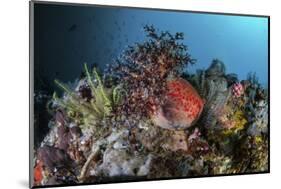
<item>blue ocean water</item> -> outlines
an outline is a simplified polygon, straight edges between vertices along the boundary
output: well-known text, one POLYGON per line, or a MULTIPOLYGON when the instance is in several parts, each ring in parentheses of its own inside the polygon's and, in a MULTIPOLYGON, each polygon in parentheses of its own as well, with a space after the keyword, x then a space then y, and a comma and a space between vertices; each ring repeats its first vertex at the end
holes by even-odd
POLYGON ((183 32, 185 36, 184 42, 188 47, 189 51, 193 58, 197 59, 197 63, 194 66, 188 67, 188 71, 193 72, 197 69, 207 68, 210 64, 213 58, 217 58, 223 61, 226 65, 227 73, 234 73, 238 74, 239 79, 245 79, 249 72, 256 72, 259 79, 260 83, 266 85, 268 81, 268 19, 264 17, 237 16, 167 11, 122 8, 96 7, 47 5, 36 5, 35 14, 35 59, 35 67, 38 65, 40 73, 45 74, 52 79, 56 78, 66 81, 74 80, 80 73, 84 62, 90 64, 97 63, 100 68, 104 68, 106 64, 111 64, 122 52, 129 45, 134 45, 135 42, 141 42, 145 40, 145 34, 143 30, 143 26, 147 25, 152 25, 160 31, 183 32))

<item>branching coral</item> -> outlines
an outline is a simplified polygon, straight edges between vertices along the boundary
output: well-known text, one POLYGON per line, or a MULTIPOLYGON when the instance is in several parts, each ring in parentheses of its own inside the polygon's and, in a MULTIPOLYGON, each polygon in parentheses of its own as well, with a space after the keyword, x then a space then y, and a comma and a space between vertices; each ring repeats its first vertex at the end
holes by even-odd
POLYGON ((144 29, 147 34, 148 40, 142 43, 138 43, 134 46, 130 46, 121 57, 117 60, 115 65, 110 68, 110 73, 114 78, 119 78, 122 82, 127 93, 125 97, 124 102, 120 108, 124 115, 138 114, 142 117, 147 117, 154 109, 154 108, 163 103, 164 97, 163 97, 166 87, 167 78, 177 76, 185 65, 192 64, 194 63, 194 59, 192 59, 187 51, 187 47, 183 44, 177 41, 183 40, 183 33, 177 33, 173 35, 168 32, 164 32, 158 33, 153 26, 145 26, 144 29))

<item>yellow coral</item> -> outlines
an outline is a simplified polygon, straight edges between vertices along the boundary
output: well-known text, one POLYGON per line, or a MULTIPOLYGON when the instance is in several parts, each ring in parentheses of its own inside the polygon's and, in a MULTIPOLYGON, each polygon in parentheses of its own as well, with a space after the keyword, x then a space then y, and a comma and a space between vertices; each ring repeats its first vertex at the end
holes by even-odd
POLYGON ((242 110, 236 110, 233 114, 230 121, 232 122, 234 126, 232 128, 226 129, 222 132, 226 135, 230 135, 236 133, 244 128, 244 127, 247 122, 247 120, 245 118, 244 114, 242 110))
POLYGON ((101 127, 96 128, 97 124, 102 122, 105 118, 111 115, 113 108, 119 104, 121 96, 121 87, 119 86, 114 87, 110 88, 105 88, 103 83, 95 68, 91 73, 88 69, 87 65, 85 63, 84 67, 86 74, 86 79, 91 91, 91 93, 94 97, 90 101, 86 101, 81 98, 74 90, 70 88, 66 85, 57 80, 54 82, 69 96, 66 98, 59 98, 54 92, 53 98, 53 102, 54 102, 65 109, 69 117, 73 119, 77 124, 83 128, 81 129, 88 128, 93 128, 97 134, 97 130, 101 130, 101 127), (94 80, 97 80, 97 83, 94 83, 94 80))
POLYGON ((261 144, 263 141, 262 136, 255 136, 255 141, 257 144, 261 144))
POLYGON ((239 110, 235 112, 234 117, 233 117, 236 124, 235 127, 237 131, 243 129, 245 125, 247 122, 247 121, 244 116, 244 113, 240 110, 239 110))

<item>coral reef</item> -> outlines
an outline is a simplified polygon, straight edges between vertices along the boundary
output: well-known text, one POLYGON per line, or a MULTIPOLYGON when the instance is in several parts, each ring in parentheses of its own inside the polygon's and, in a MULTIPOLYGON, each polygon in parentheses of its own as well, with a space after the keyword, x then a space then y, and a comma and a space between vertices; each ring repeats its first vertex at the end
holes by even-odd
POLYGON ((206 70, 198 70, 194 73, 182 72, 186 65, 196 63, 190 56, 185 45, 179 42, 183 37, 183 33, 177 33, 173 35, 168 32, 159 32, 151 26, 145 26, 148 40, 130 47, 123 54, 105 73, 98 74, 95 68, 91 70, 84 64, 84 76, 72 85, 67 85, 55 79, 56 84, 64 93, 59 97, 55 92, 47 107, 53 118, 48 123, 50 129, 39 147, 35 149, 34 168, 34 186, 80 183, 96 183, 112 181, 127 181, 131 180, 215 175, 224 174, 249 173, 268 171, 268 96, 267 89, 258 83, 258 79, 255 74, 249 74, 248 78, 240 81, 235 73, 227 73, 225 64, 220 59, 214 59, 206 70))

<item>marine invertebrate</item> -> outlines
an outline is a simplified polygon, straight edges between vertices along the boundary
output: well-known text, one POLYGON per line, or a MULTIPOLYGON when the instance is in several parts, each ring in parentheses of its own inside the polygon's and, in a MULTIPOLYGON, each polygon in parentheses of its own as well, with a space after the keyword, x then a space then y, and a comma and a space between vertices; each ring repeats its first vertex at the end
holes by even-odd
POLYGON ((227 102, 231 96, 231 92, 228 88, 229 83, 226 77, 226 72, 225 74, 226 69, 224 63, 218 59, 214 59, 209 67, 205 70, 197 70, 195 74, 184 74, 183 77, 191 83, 192 83, 194 87, 198 90, 199 94, 203 97, 205 102, 204 107, 202 114, 201 124, 208 128, 217 128, 217 116, 222 110, 224 106, 227 102))
POLYGON ((197 70, 195 74, 189 74, 187 73, 183 74, 183 78, 184 78, 190 82, 202 97, 204 97, 204 98, 206 102, 206 108, 208 109, 211 105, 218 95, 222 97, 223 96, 228 96, 228 88, 234 84, 239 82, 236 74, 232 73, 228 74, 226 74, 226 67, 222 60, 216 59, 214 59, 206 70, 201 69, 197 70))
POLYGON ((209 129, 228 129, 237 128, 246 123, 244 119, 241 123, 243 122, 244 124, 240 124, 238 113, 242 112, 244 118, 243 107, 244 102, 242 99, 238 99, 244 92, 245 86, 241 83, 237 82, 237 76, 234 74, 225 74, 226 68, 223 62, 215 58, 207 70, 199 70, 193 75, 187 75, 186 77, 190 82, 195 84, 195 86, 200 92, 206 101, 203 112, 203 118, 201 123, 209 129), (236 83, 233 84, 234 80, 236 83))
POLYGON ((186 81, 182 79, 175 79, 167 82, 167 90, 164 102, 159 108, 156 108, 156 112, 152 115, 152 119, 156 125, 160 126, 160 127, 173 130, 178 129, 184 129, 189 127, 193 125, 198 119, 203 109, 204 101, 199 95, 196 91, 191 85, 191 84, 186 81))
POLYGON ((210 77, 211 76, 219 77, 224 76, 226 69, 224 64, 221 60, 217 59, 213 59, 211 64, 209 68, 206 71, 206 75, 210 77))
POLYGON ((206 75, 205 70, 199 69, 197 69, 195 74, 184 73, 180 76, 184 79, 191 83, 193 87, 197 90, 200 96, 204 96, 205 91, 206 75))
POLYGON ((263 134, 267 134, 268 128, 268 98, 267 89, 261 85, 259 84, 258 79, 255 73, 249 73, 248 75, 247 82, 244 82, 247 87, 245 91, 246 98, 245 99, 245 109, 249 126, 247 130, 247 133, 252 136, 259 136, 263 134))
POLYGON ((55 83, 66 93, 63 99, 57 97, 56 93, 54 93, 53 98, 53 104, 63 108, 67 111, 68 117, 77 122, 79 126, 81 126, 84 128, 90 128, 96 126, 97 123, 106 117, 110 116, 113 110, 118 103, 120 103, 121 95, 120 85, 112 88, 105 88, 101 79, 96 70, 94 68, 92 74, 88 69, 86 63, 84 66, 86 77, 84 81, 80 82, 80 86, 77 85, 78 91, 71 89, 66 85, 55 79, 55 83))
POLYGON ((183 33, 177 33, 173 35, 168 32, 164 32, 158 33, 153 26, 145 26, 144 28, 149 40, 142 43, 138 43, 134 46, 130 46, 109 70, 109 74, 113 77, 118 78, 122 81, 126 94, 123 102, 120 108, 124 115, 132 115, 136 114, 142 117, 149 117, 151 113, 155 111, 153 108, 163 104, 164 94, 167 88, 167 79, 170 77, 175 77, 180 74, 182 68, 188 64, 192 64, 196 61, 190 57, 186 46, 178 41, 183 40, 183 33))
POLYGON ((239 97, 244 93, 244 89, 242 84, 240 83, 235 83, 232 87, 232 94, 236 97, 238 98, 239 97))
POLYGON ((253 72, 249 72, 247 76, 247 81, 249 81, 251 85, 258 85, 259 83, 259 79, 254 71, 254 74, 253 72))
POLYGON ((236 133, 244 128, 244 127, 247 122, 244 112, 243 112, 240 110, 234 110, 234 112, 231 112, 231 114, 228 113, 228 118, 226 118, 224 117, 219 119, 219 124, 227 130, 222 131, 226 134, 226 135, 236 133))

